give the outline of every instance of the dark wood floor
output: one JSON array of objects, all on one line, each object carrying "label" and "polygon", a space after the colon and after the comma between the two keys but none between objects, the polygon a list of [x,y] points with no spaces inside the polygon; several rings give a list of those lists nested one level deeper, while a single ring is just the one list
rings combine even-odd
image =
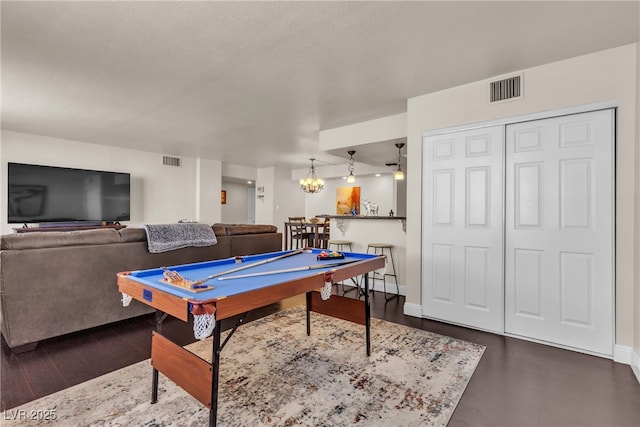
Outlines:
[{"label": "dark wood floor", "polygon": [[[402,315],[404,299],[394,300],[385,305],[381,294],[372,301],[372,316],[394,322],[482,344],[487,348],[448,426],[640,426],[640,386],[629,366],[603,359],[525,341]],[[21,404],[142,360],[149,357],[153,316],[146,316],[42,342],[35,351],[14,356],[2,339],[1,382],[1,410],[11,409]],[[192,327],[174,319],[166,319],[162,331],[183,345],[193,341]],[[256,318],[304,302],[303,298],[295,298],[263,309],[251,318]]]}]

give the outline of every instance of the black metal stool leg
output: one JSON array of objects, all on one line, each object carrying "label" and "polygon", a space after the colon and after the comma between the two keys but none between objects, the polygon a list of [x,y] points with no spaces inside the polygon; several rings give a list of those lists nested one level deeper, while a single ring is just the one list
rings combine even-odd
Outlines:
[{"label": "black metal stool leg", "polygon": [[[367,253],[371,253],[372,249],[374,254],[382,255],[386,257],[384,272],[373,271],[370,275],[370,282],[371,284],[370,289],[375,290],[375,280],[383,280],[383,290],[385,297],[385,301],[387,302],[395,298],[399,298],[399,287],[397,273],[395,265],[395,261],[393,255],[393,245],[386,243],[369,243],[367,247]],[[386,287],[386,280],[387,276],[394,278],[396,286],[396,293],[389,297]],[[389,273],[389,268],[390,266],[391,273]]]},{"label": "black metal stool leg", "polygon": [[396,286],[396,294],[391,296],[392,297],[387,297],[386,288],[385,286],[385,304],[391,300],[395,298],[399,298],[399,287],[395,265],[395,264],[393,256],[393,252],[391,248],[389,248],[389,257],[390,257],[393,274],[385,274],[386,277],[386,275],[393,276]]},{"label": "black metal stool leg", "polygon": [[[333,242],[329,241],[327,244],[328,250],[332,250],[331,246],[336,246],[336,250],[339,252],[344,252],[344,247],[347,246],[349,247],[349,252],[353,252],[351,243],[341,242],[343,243]],[[334,284],[342,286],[342,294],[343,296],[350,292],[354,290],[353,288],[346,290],[345,289],[344,281],[340,282]],[[355,286],[356,291],[359,286],[358,282],[352,277],[351,279]]]}]

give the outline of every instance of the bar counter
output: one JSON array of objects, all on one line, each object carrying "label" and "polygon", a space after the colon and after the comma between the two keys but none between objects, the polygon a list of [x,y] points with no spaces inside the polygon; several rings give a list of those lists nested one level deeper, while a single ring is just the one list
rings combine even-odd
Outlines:
[{"label": "bar counter", "polygon": [[318,217],[322,217],[334,219],[371,219],[394,220],[406,220],[406,217],[402,216],[380,216],[352,215],[318,215]]},{"label": "bar counter", "polygon": [[378,216],[356,215],[319,215],[316,217],[329,218],[335,223],[339,224],[338,228],[342,231],[343,227],[345,227],[343,220],[398,220],[401,222],[403,231],[406,231],[406,216]]},{"label": "bar counter", "polygon": [[[352,242],[352,251],[357,252],[367,252],[367,244],[372,243],[387,243],[393,245],[393,255],[401,294],[405,295],[406,263],[406,217],[400,216],[321,215],[330,219],[330,240],[347,240]],[[395,284],[391,278],[387,284],[387,290],[395,290]],[[382,290],[382,282],[376,279],[375,290]],[[391,268],[389,261],[387,269]]]}]

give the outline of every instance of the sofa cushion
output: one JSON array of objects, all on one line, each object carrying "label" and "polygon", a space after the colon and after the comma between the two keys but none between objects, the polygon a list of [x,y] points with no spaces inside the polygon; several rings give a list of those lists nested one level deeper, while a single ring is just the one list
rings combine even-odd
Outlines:
[{"label": "sofa cushion", "polygon": [[[111,229],[97,229],[91,230],[39,232],[7,234],[2,236],[0,240],[0,250],[19,250],[80,245],[92,245],[116,243],[141,242],[147,241],[147,236],[144,228],[127,227],[119,230]],[[277,227],[273,225],[255,224],[223,224],[217,223],[212,226],[215,236],[226,236],[252,234],[277,233]]]},{"label": "sofa cushion", "polygon": [[3,235],[0,244],[1,250],[19,250],[71,246],[95,245],[117,243],[121,242],[121,237],[117,229],[97,229],[96,230],[64,231],[20,233]]},{"label": "sofa cushion", "polygon": [[125,228],[119,230],[120,235],[121,239],[121,242],[125,243],[130,242],[143,242],[147,240],[146,231],[142,228],[133,228],[129,227]]},{"label": "sofa cushion", "polygon": [[258,234],[269,233],[273,233],[277,232],[277,227],[273,225],[251,224],[223,224],[226,229],[226,234],[230,236],[233,235]]},{"label": "sofa cushion", "polygon": [[215,235],[218,237],[227,235],[226,227],[222,224],[214,224],[212,227],[213,230]]},{"label": "sofa cushion", "polygon": [[229,236],[230,242],[230,247],[232,256],[245,255],[274,252],[282,250],[282,233],[255,233],[253,234],[249,234]]}]

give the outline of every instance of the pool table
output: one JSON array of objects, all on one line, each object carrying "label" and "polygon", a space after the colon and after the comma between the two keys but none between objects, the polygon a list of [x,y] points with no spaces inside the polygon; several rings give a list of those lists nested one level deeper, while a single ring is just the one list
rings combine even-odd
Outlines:
[{"label": "pool table", "polygon": [[[158,402],[158,372],[162,373],[210,409],[209,426],[216,426],[220,355],[226,343],[251,311],[296,295],[306,294],[306,311],[307,335],[310,334],[310,310],[364,325],[366,352],[370,356],[370,315],[368,273],[385,266],[385,257],[381,255],[341,252],[338,258],[319,258],[321,249],[292,250],[152,269],[117,273],[117,285],[124,299],[135,299],[156,309],[155,329],[152,335],[151,359],[153,368],[152,403]],[[169,315],[187,322],[191,313],[195,317],[205,313],[213,319],[212,360],[211,364],[161,335],[162,321]],[[327,294],[333,284],[363,275],[363,300]],[[225,341],[221,342],[222,321],[237,315],[243,315],[235,323]],[[325,301],[318,291],[325,288]]]}]

